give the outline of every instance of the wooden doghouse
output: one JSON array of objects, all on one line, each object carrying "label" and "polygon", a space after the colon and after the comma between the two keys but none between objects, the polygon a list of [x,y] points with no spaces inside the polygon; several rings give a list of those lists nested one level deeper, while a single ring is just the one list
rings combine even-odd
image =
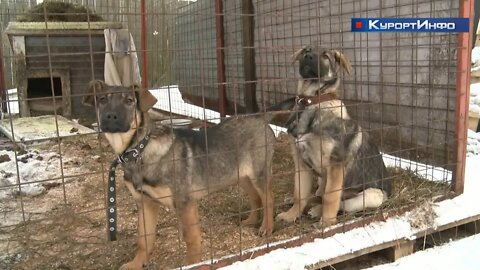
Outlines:
[{"label": "wooden doghouse", "polygon": [[93,79],[104,79],[105,42],[103,30],[107,28],[122,28],[121,23],[109,22],[51,22],[47,24],[43,22],[11,22],[7,28],[7,33],[11,43],[15,59],[14,75],[17,87],[20,117],[24,117],[57,113],[69,118],[93,120],[95,115],[92,109],[83,105],[81,101],[89,81]]}]

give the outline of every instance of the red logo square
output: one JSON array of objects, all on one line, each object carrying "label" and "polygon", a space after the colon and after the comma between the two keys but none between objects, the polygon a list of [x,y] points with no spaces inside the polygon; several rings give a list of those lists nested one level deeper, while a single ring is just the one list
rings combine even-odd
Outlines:
[{"label": "red logo square", "polygon": [[357,21],[356,23],[355,21],[355,28],[357,29],[361,29],[362,27],[362,22],[361,21]]}]

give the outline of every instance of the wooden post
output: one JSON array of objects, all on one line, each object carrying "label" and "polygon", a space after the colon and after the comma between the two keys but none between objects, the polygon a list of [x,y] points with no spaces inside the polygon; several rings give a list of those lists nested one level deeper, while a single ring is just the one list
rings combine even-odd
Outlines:
[{"label": "wooden post", "polygon": [[17,92],[19,107],[19,113],[21,117],[30,117],[30,111],[28,103],[28,97],[27,93],[28,81],[26,69],[26,59],[25,40],[25,36],[13,36],[12,39],[13,49],[15,60],[15,70],[16,78]]},{"label": "wooden post", "polygon": [[242,13],[241,19],[242,31],[243,62],[243,70],[245,82],[244,89],[244,99],[247,113],[257,112],[259,110],[258,105],[256,99],[256,79],[257,81],[256,73],[254,39],[254,31],[255,26],[253,0],[242,0],[242,7],[241,5]]},{"label": "wooden post", "polygon": [[140,5],[141,3],[141,44],[142,66],[142,84],[145,89],[148,89],[148,73],[147,40],[147,18],[146,5],[145,0],[141,0]]},{"label": "wooden post", "polygon": [[456,144],[456,168],[454,178],[453,189],[456,195],[462,194],[464,190],[464,184],[466,155],[467,134],[468,124],[468,108],[470,91],[469,87],[470,81],[471,55],[471,47],[472,43],[470,40],[472,36],[473,26],[472,20],[473,16],[473,0],[460,1],[459,13],[459,17],[470,19],[469,30],[471,32],[465,33],[459,33],[458,37],[457,54],[457,64],[456,97],[456,110],[455,114],[456,124],[455,128]]},{"label": "wooden post", "polygon": [[5,72],[3,62],[4,64],[3,47],[3,37],[0,33],[0,45],[1,43],[0,47],[0,92],[1,104],[2,112],[7,112],[7,108],[8,104],[6,103],[7,97],[7,92],[5,80]]},{"label": "wooden post", "polygon": [[226,80],[225,74],[224,47],[224,23],[223,4],[222,0],[215,0],[215,11],[216,41],[216,56],[217,72],[218,94],[218,100],[219,112],[221,117],[226,117],[226,105],[227,101],[225,84]]}]

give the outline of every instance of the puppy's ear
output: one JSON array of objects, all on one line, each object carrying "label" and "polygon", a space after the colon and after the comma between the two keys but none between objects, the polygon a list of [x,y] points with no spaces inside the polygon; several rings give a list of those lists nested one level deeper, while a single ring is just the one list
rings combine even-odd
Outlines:
[{"label": "puppy's ear", "polygon": [[299,58],[302,53],[304,49],[305,48],[302,48],[298,50],[293,53],[290,58],[291,58],[292,63],[293,63],[299,60]]},{"label": "puppy's ear", "polygon": [[309,46],[305,46],[300,49],[296,51],[291,55],[291,59],[292,63],[293,63],[299,60],[301,55],[302,55],[305,50],[310,49],[312,48]]},{"label": "puppy's ear", "polygon": [[87,95],[84,96],[82,102],[83,104],[91,106],[95,106],[95,95],[99,93],[103,92],[106,86],[105,82],[104,82],[100,80],[94,80],[90,81],[89,86],[87,90]]},{"label": "puppy's ear", "polygon": [[156,104],[157,100],[150,92],[150,91],[138,85],[132,85],[133,89],[137,94],[139,107],[142,112],[146,112]]},{"label": "puppy's ear", "polygon": [[340,51],[334,50],[334,55],[335,59],[340,65],[340,66],[344,68],[349,75],[352,73],[352,67],[350,62],[346,56],[342,53]]}]

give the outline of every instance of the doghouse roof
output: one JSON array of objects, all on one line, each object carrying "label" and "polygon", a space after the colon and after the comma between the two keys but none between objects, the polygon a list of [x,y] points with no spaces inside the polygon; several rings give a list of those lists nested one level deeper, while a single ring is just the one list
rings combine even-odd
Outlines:
[{"label": "doghouse roof", "polygon": [[122,23],[116,22],[46,22],[10,22],[5,32],[9,35],[17,36],[30,35],[34,35],[39,34],[43,35],[47,33],[50,34],[79,34],[100,32],[103,34],[103,29],[119,29],[123,28]]}]

